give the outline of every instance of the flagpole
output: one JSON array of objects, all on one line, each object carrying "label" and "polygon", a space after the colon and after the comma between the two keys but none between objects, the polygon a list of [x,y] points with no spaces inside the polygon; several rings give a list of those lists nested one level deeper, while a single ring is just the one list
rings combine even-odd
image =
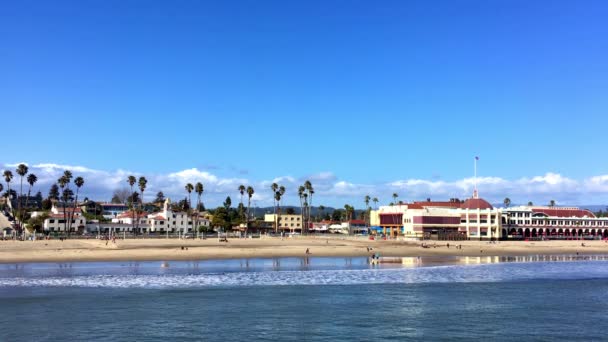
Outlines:
[{"label": "flagpole", "polygon": [[474,160],[474,192],[473,196],[474,198],[478,198],[477,181],[477,163],[478,157],[475,157]]}]

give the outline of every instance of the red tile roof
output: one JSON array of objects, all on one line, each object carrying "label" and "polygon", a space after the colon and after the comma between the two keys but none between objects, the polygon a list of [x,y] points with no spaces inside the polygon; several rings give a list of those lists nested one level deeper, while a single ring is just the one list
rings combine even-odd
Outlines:
[{"label": "red tile roof", "polygon": [[471,198],[462,203],[460,208],[465,209],[493,209],[492,205],[490,203],[483,199],[479,198]]},{"label": "red tile roof", "polygon": [[419,205],[423,207],[439,207],[456,208],[460,208],[462,203],[461,202],[449,201],[416,201],[412,204],[408,205],[408,209],[411,205]]},{"label": "red tile roof", "polygon": [[577,217],[581,218],[587,216],[585,217],[595,218],[595,215],[591,211],[587,210],[580,209],[564,208],[534,208],[531,210],[535,213],[542,213],[549,216],[560,217]]},{"label": "red tile roof", "polygon": [[143,213],[135,214],[131,211],[125,211],[117,216],[117,218],[132,218],[134,217],[139,218],[143,218],[147,216],[147,213]]}]

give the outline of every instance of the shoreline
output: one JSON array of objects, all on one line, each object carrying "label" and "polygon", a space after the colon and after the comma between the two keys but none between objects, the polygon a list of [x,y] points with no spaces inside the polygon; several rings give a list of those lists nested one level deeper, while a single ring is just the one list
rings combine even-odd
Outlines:
[{"label": "shoreline", "polygon": [[[544,255],[608,255],[608,243],[604,241],[586,241],[570,240],[548,241],[503,241],[496,243],[490,243],[486,241],[375,241],[346,237],[342,238],[328,237],[299,237],[295,238],[232,239],[228,242],[220,242],[215,239],[204,240],[150,239],[116,240],[116,244],[94,239],[20,241],[0,241],[0,264],[60,262],[131,261],[174,261],[229,259],[296,257],[367,257],[377,252],[381,257],[412,257],[425,256],[498,257]],[[430,248],[422,248],[423,242]],[[462,250],[454,247],[458,245],[462,245]],[[311,254],[306,254],[308,248]]]}]

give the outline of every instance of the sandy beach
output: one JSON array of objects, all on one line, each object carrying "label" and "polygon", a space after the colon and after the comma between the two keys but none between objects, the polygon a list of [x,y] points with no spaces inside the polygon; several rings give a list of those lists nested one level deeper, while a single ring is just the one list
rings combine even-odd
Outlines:
[{"label": "sandy beach", "polygon": [[[369,256],[368,247],[382,256],[520,256],[528,255],[597,254],[608,254],[608,244],[604,241],[516,241],[492,243],[477,241],[451,241],[449,248],[446,241],[423,242],[431,248],[422,248],[422,242],[404,241],[372,241],[360,238],[345,238],[297,237],[293,238],[231,239],[227,242],[220,242],[216,239],[197,240],[157,239],[136,239],[118,240],[114,243],[91,239],[84,239],[64,241],[55,240],[23,241],[0,241],[0,263],[33,262],[104,261],[153,260],[185,260],[239,258],[294,257],[304,256],[308,248],[312,256]],[[462,248],[454,248],[460,244]]]}]

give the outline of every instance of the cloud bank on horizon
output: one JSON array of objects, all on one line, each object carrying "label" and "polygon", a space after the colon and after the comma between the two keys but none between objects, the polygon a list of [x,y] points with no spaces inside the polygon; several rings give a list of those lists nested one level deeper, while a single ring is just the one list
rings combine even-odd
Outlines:
[{"label": "cloud bank on horizon", "polygon": [[[451,181],[439,180],[411,179],[396,180],[373,184],[356,184],[340,178],[332,172],[322,172],[310,175],[296,176],[288,175],[266,180],[253,180],[245,178],[225,178],[205,170],[194,168],[163,174],[148,174],[140,172],[119,169],[115,170],[97,170],[83,166],[42,163],[29,165],[29,172],[37,175],[38,181],[34,187],[33,192],[41,191],[45,197],[49,188],[62,175],[64,170],[71,170],[74,176],[82,176],[85,180],[85,185],[81,191],[84,197],[102,201],[109,201],[114,190],[128,188],[127,177],[130,175],[147,177],[148,183],[144,196],[149,201],[160,191],[172,199],[183,199],[187,194],[184,188],[187,183],[203,182],[205,190],[203,197],[204,203],[209,207],[218,206],[229,195],[236,204],[241,197],[237,189],[240,184],[254,186],[255,192],[252,201],[258,206],[272,205],[272,194],[269,186],[274,182],[286,187],[287,191],[282,205],[298,205],[297,188],[306,180],[310,180],[316,190],[312,205],[320,205],[342,207],[347,203],[359,208],[364,206],[363,200],[366,195],[379,198],[379,205],[387,204],[393,200],[392,193],[399,194],[398,200],[409,201],[430,199],[437,200],[446,200],[450,198],[467,198],[471,196],[475,182],[474,177]],[[477,177],[477,185],[481,196],[493,203],[501,203],[505,197],[509,197],[514,204],[519,203],[524,204],[531,201],[539,205],[547,204],[552,199],[561,205],[596,204],[605,203],[608,198],[608,175],[599,175],[577,180],[552,172],[548,172],[542,175],[510,180],[499,177]],[[2,170],[7,169],[13,171],[14,177],[11,187],[16,190],[20,181],[14,170],[19,163],[2,165]]]}]

